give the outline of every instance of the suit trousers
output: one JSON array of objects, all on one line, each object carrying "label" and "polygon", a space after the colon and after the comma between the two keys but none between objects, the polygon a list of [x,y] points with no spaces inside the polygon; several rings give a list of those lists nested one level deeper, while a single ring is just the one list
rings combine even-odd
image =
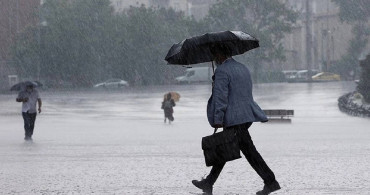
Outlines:
[{"label": "suit trousers", "polygon": [[[260,154],[256,149],[254,145],[250,135],[248,129],[252,124],[251,121],[250,123],[246,123],[239,125],[232,126],[224,129],[225,131],[232,129],[236,131],[238,139],[240,149],[245,156],[247,160],[252,167],[263,180],[266,185],[270,184],[275,181],[275,176],[271,169],[267,165]],[[221,164],[213,166],[210,173],[206,179],[209,184],[213,185],[216,181],[223,168],[226,163],[221,163]]]},{"label": "suit trousers", "polygon": [[38,114],[34,113],[22,112],[22,114],[24,121],[25,137],[28,138],[32,137],[34,129],[35,119],[36,121],[36,115]]}]

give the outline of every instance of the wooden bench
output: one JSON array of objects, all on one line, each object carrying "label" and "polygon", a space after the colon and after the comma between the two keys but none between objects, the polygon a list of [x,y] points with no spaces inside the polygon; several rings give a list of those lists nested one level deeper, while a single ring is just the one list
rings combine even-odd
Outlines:
[{"label": "wooden bench", "polygon": [[267,110],[263,110],[265,114],[270,121],[280,121],[291,122],[290,116],[291,117],[295,116],[294,115],[294,110],[278,109],[271,109]]}]

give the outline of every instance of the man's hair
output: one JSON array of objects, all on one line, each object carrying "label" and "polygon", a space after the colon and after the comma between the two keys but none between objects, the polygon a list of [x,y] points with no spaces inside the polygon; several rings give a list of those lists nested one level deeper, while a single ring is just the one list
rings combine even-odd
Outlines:
[{"label": "man's hair", "polygon": [[223,43],[215,43],[211,45],[210,46],[209,48],[211,53],[214,57],[217,54],[221,54],[227,56],[225,57],[230,57],[232,55],[232,51],[228,45]]}]

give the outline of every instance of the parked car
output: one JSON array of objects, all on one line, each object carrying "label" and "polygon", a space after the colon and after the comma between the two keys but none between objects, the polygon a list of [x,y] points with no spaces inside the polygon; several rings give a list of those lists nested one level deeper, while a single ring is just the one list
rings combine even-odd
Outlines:
[{"label": "parked car", "polygon": [[212,68],[206,67],[198,67],[194,68],[191,68],[186,70],[186,72],[184,76],[176,77],[176,81],[180,84],[188,83],[201,82],[211,82],[212,80],[212,74],[213,76]]},{"label": "parked car", "polygon": [[292,79],[295,79],[296,75],[298,71],[296,70],[286,70],[281,72],[284,74],[286,80],[288,81]]},{"label": "parked car", "polygon": [[312,78],[312,76],[318,74],[319,72],[319,71],[314,69],[309,72],[308,70],[304,70],[296,71],[298,72],[294,75],[290,76],[287,80],[289,82],[308,82],[311,80],[308,78]]},{"label": "parked car", "polygon": [[317,81],[339,81],[341,80],[340,75],[334,74],[335,73],[325,72],[321,72],[317,74],[313,76],[312,75],[312,80]]},{"label": "parked car", "polygon": [[110,79],[104,82],[100,83],[99,83],[95,85],[94,84],[94,88],[117,88],[128,87],[129,85],[127,81],[119,79]]}]

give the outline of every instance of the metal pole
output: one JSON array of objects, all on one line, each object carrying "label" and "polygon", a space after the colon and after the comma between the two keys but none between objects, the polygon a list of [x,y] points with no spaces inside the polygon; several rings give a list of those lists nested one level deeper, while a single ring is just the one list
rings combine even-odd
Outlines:
[{"label": "metal pole", "polygon": [[330,65],[330,50],[331,40],[330,42],[331,31],[329,29],[329,4],[327,1],[327,10],[326,21],[327,37],[326,36],[327,40],[327,47],[326,45],[327,51],[327,64],[326,71],[329,71]]},{"label": "metal pole", "polygon": [[42,60],[40,59],[42,59],[41,44],[41,5],[39,5],[39,10],[38,8],[39,13],[37,14],[39,14],[38,23],[38,35],[39,51],[39,62],[37,66],[37,80],[40,81],[40,72]]},{"label": "metal pole", "polygon": [[330,53],[330,47],[331,43],[330,38],[331,34],[330,30],[328,30],[327,37],[327,48],[326,46],[327,50],[327,70],[325,71],[329,71],[331,58]]},{"label": "metal pole", "polygon": [[308,80],[311,80],[311,73],[312,55],[312,43],[311,24],[311,12],[310,1],[312,0],[306,0],[306,23],[305,27],[306,31],[306,64],[308,72],[307,77]]},{"label": "metal pole", "polygon": [[18,35],[19,29],[19,0],[17,0],[16,3],[16,32]]}]

